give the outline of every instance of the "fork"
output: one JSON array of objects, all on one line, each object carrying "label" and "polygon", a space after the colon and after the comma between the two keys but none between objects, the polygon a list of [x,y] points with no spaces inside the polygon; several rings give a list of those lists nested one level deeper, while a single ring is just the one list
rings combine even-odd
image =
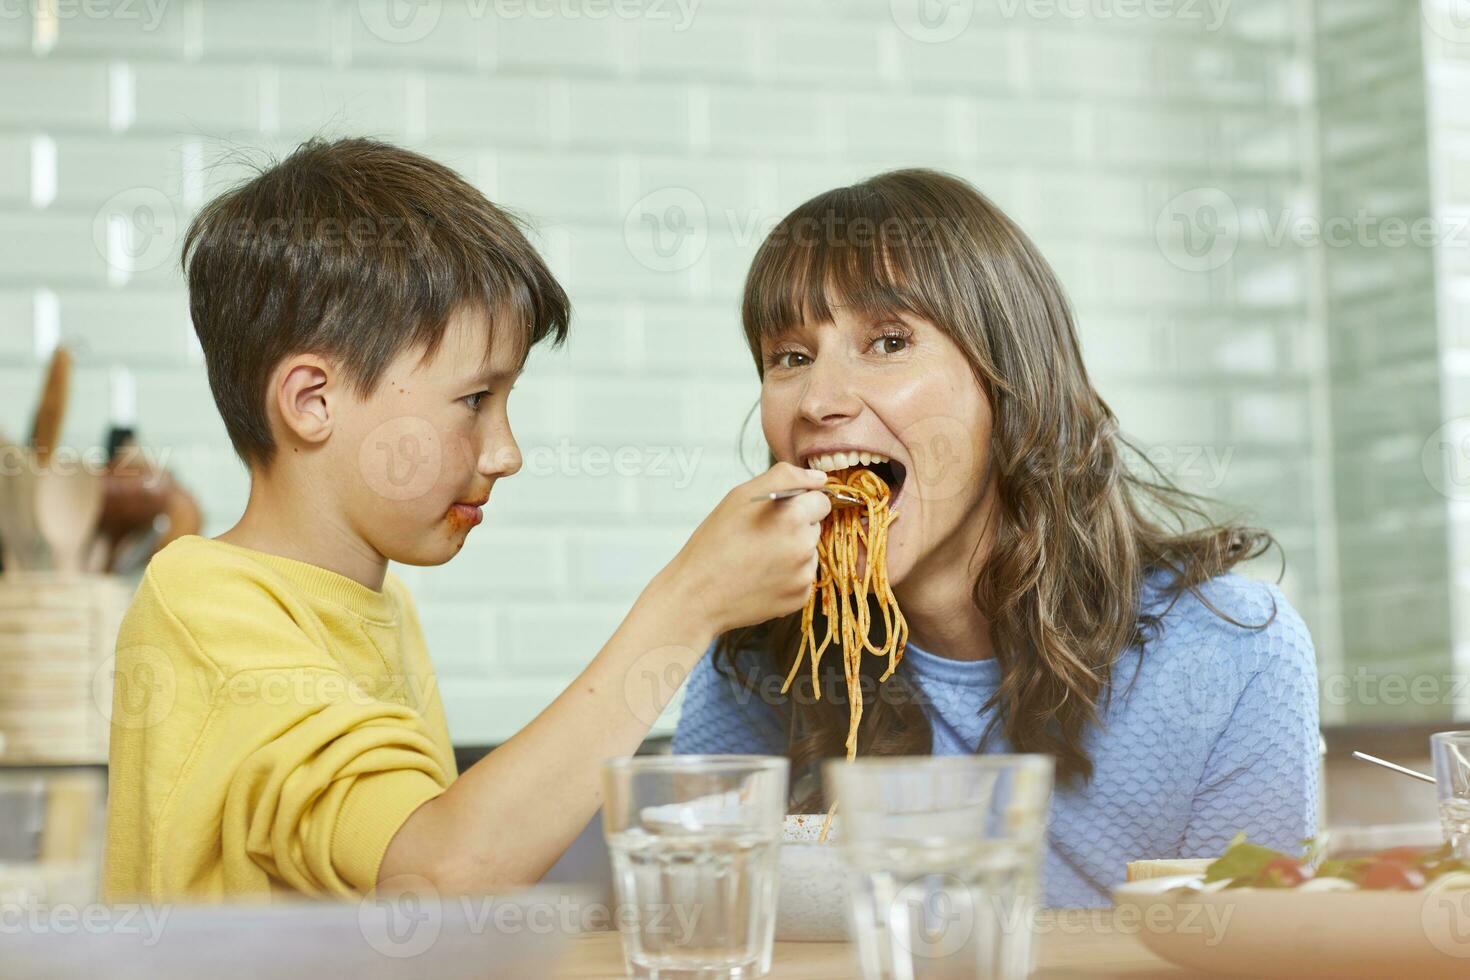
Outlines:
[{"label": "fork", "polygon": [[1355,751],[1351,754],[1356,758],[1420,780],[1431,783],[1437,783],[1435,777],[1404,767],[1360,751]]},{"label": "fork", "polygon": [[[829,495],[837,506],[847,507],[864,506],[867,502],[852,492],[835,487],[824,486],[821,490]],[[775,491],[750,498],[752,502],[780,500],[800,495],[810,491],[800,488],[786,490]]]}]

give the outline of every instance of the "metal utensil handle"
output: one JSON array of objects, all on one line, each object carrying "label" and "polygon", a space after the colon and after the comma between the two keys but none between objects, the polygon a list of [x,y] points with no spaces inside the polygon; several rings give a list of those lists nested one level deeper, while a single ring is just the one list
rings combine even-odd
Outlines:
[{"label": "metal utensil handle", "polygon": [[[866,503],[861,498],[837,488],[824,487],[820,490],[826,493],[836,501],[846,505],[855,506]],[[801,488],[775,491],[750,498],[752,502],[771,501],[794,497],[811,491]]]},{"label": "metal utensil handle", "polygon": [[1435,778],[1426,774],[1396,764],[1359,751],[1355,751],[1351,754],[1356,758],[1432,784],[1437,782]]}]

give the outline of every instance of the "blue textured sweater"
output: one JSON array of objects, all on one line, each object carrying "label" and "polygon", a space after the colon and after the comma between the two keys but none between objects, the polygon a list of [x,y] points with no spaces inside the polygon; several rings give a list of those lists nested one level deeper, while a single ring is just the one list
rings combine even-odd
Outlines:
[{"label": "blue textured sweater", "polygon": [[[1044,868],[1046,904],[1059,907],[1106,906],[1129,860],[1217,856],[1240,829],[1254,841],[1290,851],[1316,830],[1320,770],[1316,670],[1312,641],[1302,621],[1276,587],[1231,574],[1209,581],[1201,589],[1213,605],[1241,623],[1260,624],[1276,613],[1266,630],[1248,630],[1230,624],[1186,592],[1164,616],[1159,635],[1142,653],[1135,647],[1122,652],[1114,668],[1112,697],[1099,703],[1101,725],[1089,728],[1084,741],[1095,770],[1090,782],[1055,790],[1050,815]],[[675,753],[786,753],[789,708],[736,688],[704,657],[690,677],[673,745]],[[933,732],[934,755],[973,753],[992,713],[980,710],[1000,680],[995,660],[959,661],[939,657],[909,645],[899,667],[920,690]],[[1139,598],[1144,607],[1161,612],[1165,604],[1152,578]],[[754,668],[753,653],[744,651],[736,665],[743,676]],[[1009,751],[997,727],[985,751]]]}]

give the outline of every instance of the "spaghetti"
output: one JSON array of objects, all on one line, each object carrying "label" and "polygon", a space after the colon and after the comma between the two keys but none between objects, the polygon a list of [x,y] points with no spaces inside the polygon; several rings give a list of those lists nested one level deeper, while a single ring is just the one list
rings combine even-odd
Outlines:
[{"label": "spaghetti", "polygon": [[[826,487],[843,490],[862,499],[862,505],[835,506],[823,522],[818,548],[819,570],[802,613],[802,642],[781,691],[787,693],[805,660],[809,662],[815,698],[820,699],[819,668],[823,655],[835,640],[841,651],[849,699],[849,730],[846,742],[846,759],[854,760],[863,705],[860,677],[861,658],[866,653],[887,658],[888,665],[879,682],[889,679],[901,659],[909,632],[889,583],[886,561],[888,530],[899,512],[889,512],[890,487],[879,475],[866,468],[852,467],[829,474]],[[884,623],[882,643],[872,641],[872,609],[867,597],[872,594]],[[813,628],[818,601],[827,626],[819,643]],[[819,839],[825,841],[835,809],[834,803],[823,825]],[[865,561],[858,560],[865,550]]]}]

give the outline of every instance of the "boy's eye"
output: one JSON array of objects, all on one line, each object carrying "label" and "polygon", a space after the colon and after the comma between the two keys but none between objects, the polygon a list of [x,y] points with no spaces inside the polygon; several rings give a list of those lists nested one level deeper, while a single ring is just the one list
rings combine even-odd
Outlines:
[{"label": "boy's eye", "polygon": [[469,395],[465,396],[461,400],[473,411],[478,411],[483,399],[489,395],[489,391],[482,391]]}]

